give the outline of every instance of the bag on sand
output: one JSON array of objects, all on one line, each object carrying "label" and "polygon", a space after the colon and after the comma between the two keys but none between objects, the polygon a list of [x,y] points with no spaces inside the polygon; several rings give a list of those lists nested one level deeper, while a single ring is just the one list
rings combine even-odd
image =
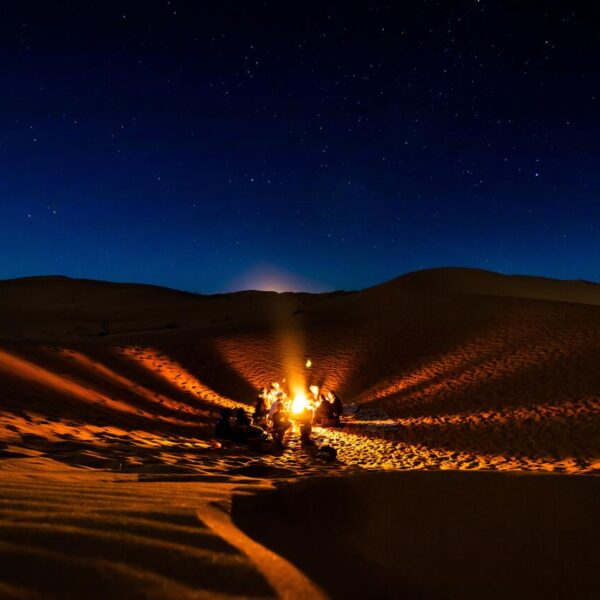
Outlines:
[{"label": "bag on sand", "polygon": [[337,458],[337,450],[333,447],[329,445],[322,445],[319,449],[316,455],[318,459],[319,458],[323,460],[332,461]]}]

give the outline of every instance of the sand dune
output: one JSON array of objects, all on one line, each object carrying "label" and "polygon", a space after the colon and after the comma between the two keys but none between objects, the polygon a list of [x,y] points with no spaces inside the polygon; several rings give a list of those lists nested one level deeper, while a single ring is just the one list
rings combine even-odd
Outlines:
[{"label": "sand dune", "polygon": [[493,296],[536,299],[561,302],[567,302],[600,305],[600,284],[581,280],[572,281],[520,275],[506,275],[479,269],[453,268],[441,269],[437,268],[410,273],[376,288],[384,287],[400,287],[406,290],[416,290],[429,293],[486,295]]},{"label": "sand dune", "polygon": [[[255,292],[203,297],[158,287],[53,278],[34,278],[0,282],[0,533],[3,557],[0,567],[0,597],[35,597],[43,594],[104,597],[130,591],[129,597],[302,596],[303,587],[317,594],[322,583],[329,594],[342,590],[269,538],[241,533],[228,519],[232,495],[271,488],[273,480],[296,480],[311,475],[346,475],[365,470],[471,470],[592,475],[600,473],[600,285],[506,276],[476,270],[442,269],[411,274],[364,291],[314,295]],[[322,463],[292,435],[288,452],[260,456],[235,445],[218,446],[211,438],[213,420],[220,407],[248,406],[258,387],[291,374],[336,391],[358,409],[340,430],[317,429],[315,439],[337,447],[339,463]],[[403,507],[396,485],[426,495],[430,483],[425,479],[395,480],[372,498],[356,497],[353,506],[358,513],[387,494]],[[598,510],[587,494],[571,496],[559,492],[559,505],[583,521]],[[534,478],[518,479],[532,506],[541,500],[546,484],[557,490],[572,479],[560,474],[549,485]],[[415,590],[427,590],[427,573],[418,570],[400,543],[400,560],[413,568],[398,576]],[[369,557],[382,581],[395,583],[376,545]],[[460,498],[463,479],[451,476],[438,487]],[[487,475],[483,487],[503,495],[504,483],[488,483]],[[275,578],[264,566],[267,561],[280,560]],[[277,546],[277,559],[255,543]],[[473,513],[484,518],[492,509],[485,503]],[[459,585],[440,574],[440,585]],[[520,514],[515,504],[503,519]],[[68,572],[70,589],[57,572]],[[100,335],[103,321],[109,323],[108,335]],[[309,372],[303,367],[307,356],[314,362]],[[431,588],[433,597],[444,597],[438,588]],[[218,565],[212,578],[208,564]],[[461,519],[457,504],[451,514]]]}]

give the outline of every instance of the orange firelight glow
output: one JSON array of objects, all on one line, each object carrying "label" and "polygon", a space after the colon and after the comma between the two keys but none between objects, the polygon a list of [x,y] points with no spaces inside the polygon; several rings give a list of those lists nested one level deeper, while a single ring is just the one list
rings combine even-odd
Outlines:
[{"label": "orange firelight glow", "polygon": [[301,388],[295,391],[291,406],[292,413],[297,414],[301,413],[305,408],[309,407],[309,402],[304,391]]}]

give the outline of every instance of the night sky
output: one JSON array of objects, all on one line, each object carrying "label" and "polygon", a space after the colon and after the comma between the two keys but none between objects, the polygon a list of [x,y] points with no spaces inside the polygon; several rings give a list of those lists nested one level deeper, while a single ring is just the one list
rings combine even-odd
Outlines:
[{"label": "night sky", "polygon": [[0,14],[0,278],[47,274],[149,283],[208,293],[252,286],[316,290],[363,288],[416,269],[440,266],[474,266],[503,272],[600,281],[600,9],[592,2],[467,1],[459,2],[217,2],[172,0],[47,2],[2,2]]}]

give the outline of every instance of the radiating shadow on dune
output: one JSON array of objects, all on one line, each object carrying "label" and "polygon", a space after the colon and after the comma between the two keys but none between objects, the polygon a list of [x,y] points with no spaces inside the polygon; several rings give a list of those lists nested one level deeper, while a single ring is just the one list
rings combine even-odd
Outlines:
[{"label": "radiating shadow on dune", "polygon": [[[154,412],[158,415],[162,414],[174,416],[199,417],[205,416],[197,405],[191,403],[188,395],[163,394],[142,384],[140,380],[142,373],[138,372],[139,378],[134,379],[125,371],[130,362],[122,360],[116,361],[113,353],[105,357],[90,356],[78,350],[64,348],[59,350],[59,355],[72,362],[70,366],[70,371],[80,372],[87,377],[92,379],[99,388],[105,387],[109,390],[115,390],[121,395],[125,395],[137,401],[141,407]],[[114,364],[108,366],[108,361]]]},{"label": "radiating shadow on dune", "polygon": [[170,355],[184,367],[189,372],[202,382],[206,386],[221,396],[246,402],[253,403],[258,389],[244,375],[243,371],[234,368],[228,360],[223,356],[218,343],[218,339],[212,338],[204,338],[201,344],[197,345],[195,351],[181,350],[171,351]]},{"label": "radiating shadow on dune", "polygon": [[168,354],[156,348],[125,347],[118,350],[122,355],[148,371],[170,383],[175,388],[197,398],[204,405],[210,407],[215,411],[220,408],[246,408],[247,404],[219,394],[196,377]]},{"label": "radiating shadow on dune", "polygon": [[[497,357],[499,352],[497,348],[485,350],[477,346],[477,341],[474,340],[448,351],[427,354],[425,362],[419,359],[411,366],[406,365],[403,373],[362,392],[360,396],[369,399],[361,403],[366,405],[380,401],[402,397],[409,397],[421,392],[428,393],[440,384],[446,384],[455,380]],[[414,355],[397,355],[399,362],[414,361]]]},{"label": "radiating shadow on dune", "polygon": [[510,299],[454,297],[437,301],[419,311],[412,307],[406,315],[394,315],[390,322],[379,321],[376,315],[369,316],[369,330],[372,337],[366,350],[360,354],[340,389],[342,397],[356,399],[357,403],[379,402],[384,398],[390,398],[389,407],[394,401],[399,408],[411,398],[425,407],[431,396],[447,397],[455,388],[468,383],[469,378],[481,376],[498,379],[503,370],[508,373],[525,365],[559,355],[566,356],[578,346],[592,352],[597,345],[594,341],[594,329],[588,321],[574,322],[557,318],[560,309],[549,304],[528,304],[516,303]]},{"label": "radiating shadow on dune", "polygon": [[[494,326],[494,321],[483,319],[459,326],[453,323],[450,329],[444,312],[437,313],[438,304],[432,306],[412,307],[410,314],[397,316],[400,322],[393,325],[378,318],[376,314],[370,317],[372,322],[368,328],[369,334],[339,388],[340,394],[344,397],[356,398],[359,403],[367,402],[390,394],[395,386],[406,388],[417,386],[425,386],[449,372],[462,369],[469,362],[478,360],[477,340],[484,338]],[[471,355],[464,356],[464,349],[473,347]],[[448,357],[448,365],[440,361],[440,357]]]},{"label": "radiating shadow on dune", "polygon": [[600,388],[600,370],[596,369],[600,359],[600,349],[595,352],[587,348],[569,351],[557,356],[553,352],[551,347],[542,345],[537,348],[535,359],[528,355],[535,350],[526,348],[521,352],[516,352],[473,364],[470,369],[438,382],[434,386],[400,392],[384,399],[372,401],[371,405],[384,407],[393,417],[411,418],[487,410],[498,410],[509,407],[544,405],[550,401],[557,405],[593,397]]},{"label": "radiating shadow on dune", "polygon": [[[140,399],[134,394],[137,404],[131,404],[131,394],[127,397],[112,395],[109,391],[96,386],[91,381],[79,378],[70,373],[61,372],[42,362],[35,362],[16,353],[0,349],[0,370],[4,370],[5,376],[23,380],[28,385],[27,392],[36,400],[29,405],[31,411],[40,412],[46,416],[63,419],[71,419],[84,423],[101,423],[122,425],[131,429],[145,427],[163,429],[174,426],[190,429],[197,425],[191,419],[194,415],[185,414],[185,419],[167,414],[159,414],[166,412],[156,403],[146,403],[145,409],[139,406]],[[22,412],[23,408],[22,397],[15,397],[16,410]],[[10,395],[4,404],[4,408],[11,411]],[[202,419],[196,416],[197,424],[201,423]]]}]

